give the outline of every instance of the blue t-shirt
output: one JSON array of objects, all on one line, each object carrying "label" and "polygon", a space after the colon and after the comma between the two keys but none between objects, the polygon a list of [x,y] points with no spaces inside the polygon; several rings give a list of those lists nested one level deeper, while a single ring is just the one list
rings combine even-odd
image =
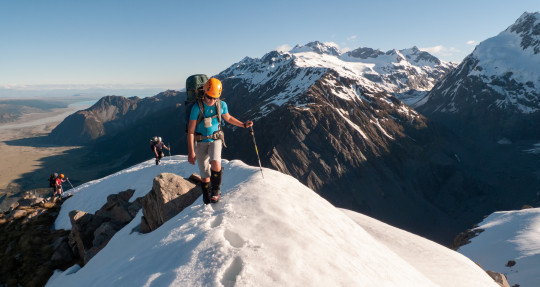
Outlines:
[{"label": "blue t-shirt", "polygon": [[[204,120],[197,125],[195,129],[195,133],[199,133],[204,136],[208,136],[219,130],[219,123],[217,117],[213,117],[212,120],[212,124],[210,128],[205,128],[204,124]],[[209,106],[203,101],[205,115],[204,113],[205,118],[211,117],[216,115],[216,106]],[[191,109],[189,120],[197,120],[200,112],[198,104],[194,104]],[[227,104],[223,101],[221,101],[221,114],[223,115],[228,113]],[[202,141],[205,142],[214,141],[211,139],[207,139]]]}]

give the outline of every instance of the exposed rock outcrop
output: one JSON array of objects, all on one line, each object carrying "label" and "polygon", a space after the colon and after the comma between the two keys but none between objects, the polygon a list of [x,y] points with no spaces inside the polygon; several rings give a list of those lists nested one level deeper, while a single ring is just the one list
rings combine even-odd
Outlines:
[{"label": "exposed rock outcrop", "polygon": [[192,176],[191,180],[187,180],[177,175],[169,173],[163,173],[154,178],[152,190],[143,198],[142,202],[143,216],[140,228],[141,233],[146,233],[151,232],[176,215],[185,208],[193,203],[202,193],[200,186],[196,184],[196,177]]},{"label": "exposed rock outcrop", "polygon": [[43,286],[56,269],[64,270],[68,267],[78,263],[78,258],[71,250],[68,243],[68,230],[54,230],[54,224],[61,205],[65,199],[59,199],[49,202],[38,196],[28,193],[11,206],[10,210],[0,214],[0,286]]},{"label": "exposed rock outcrop", "polygon": [[485,230],[477,228],[474,228],[460,233],[455,237],[451,247],[453,250],[457,250],[462,246],[470,243],[470,240],[478,235]]},{"label": "exposed rock outcrop", "polygon": [[490,277],[492,277],[494,281],[502,287],[510,287],[505,275],[497,272],[491,271],[486,271]]},{"label": "exposed rock outcrop", "polygon": [[84,265],[101,250],[117,232],[133,219],[141,207],[141,197],[130,203],[129,200],[134,194],[135,190],[128,190],[115,194],[107,196],[107,203],[93,215],[83,211],[74,210],[69,213],[72,226],[71,232],[69,236],[69,245],[83,261]]}]

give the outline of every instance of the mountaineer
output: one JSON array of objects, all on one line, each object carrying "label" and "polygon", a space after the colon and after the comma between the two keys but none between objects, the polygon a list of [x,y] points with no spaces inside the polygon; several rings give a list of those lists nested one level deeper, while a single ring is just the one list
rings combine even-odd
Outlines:
[{"label": "mountaineer", "polygon": [[224,142],[224,136],[221,124],[221,117],[231,124],[240,127],[247,128],[252,126],[253,122],[249,120],[243,123],[229,114],[227,104],[219,99],[222,92],[222,85],[221,81],[215,78],[210,78],[205,84],[203,89],[204,93],[204,99],[198,100],[198,104],[193,105],[190,111],[187,133],[188,149],[188,160],[192,165],[197,161],[201,176],[202,181],[203,201],[205,204],[218,202],[220,197],[222,176],[221,158],[222,146],[226,146]]}]

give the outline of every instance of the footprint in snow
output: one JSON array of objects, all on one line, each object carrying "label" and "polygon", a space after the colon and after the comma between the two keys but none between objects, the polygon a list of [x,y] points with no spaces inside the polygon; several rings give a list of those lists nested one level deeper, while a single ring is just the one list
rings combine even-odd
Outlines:
[{"label": "footprint in snow", "polygon": [[245,242],[245,240],[236,233],[233,232],[228,230],[225,230],[224,235],[225,238],[231,245],[232,246],[236,248],[240,248],[244,246]]},{"label": "footprint in snow", "polygon": [[241,272],[242,272],[244,263],[240,257],[236,257],[225,271],[221,280],[221,282],[225,287],[234,286],[236,282],[237,278]]},{"label": "footprint in snow", "polygon": [[222,224],[223,220],[223,215],[219,214],[221,215],[216,216],[216,218],[212,221],[211,226],[213,228],[215,228]]}]

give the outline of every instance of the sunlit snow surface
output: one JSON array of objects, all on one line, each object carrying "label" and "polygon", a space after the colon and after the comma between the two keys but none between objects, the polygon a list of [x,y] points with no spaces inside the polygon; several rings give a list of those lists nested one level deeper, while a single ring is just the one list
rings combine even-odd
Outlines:
[{"label": "sunlit snow surface", "polygon": [[[264,180],[258,167],[250,167],[239,161],[223,160],[223,198],[218,204],[204,205],[201,198],[152,233],[144,234],[132,231],[140,222],[142,212],[130,223],[116,234],[104,249],[94,257],[82,268],[75,266],[63,272],[57,271],[46,286],[497,286],[486,273],[464,256],[427,240],[356,213],[336,208],[294,178],[269,169],[264,169]],[[134,197],[142,196],[150,190],[153,178],[161,172],[171,172],[187,178],[196,169],[190,165],[185,156],[175,156],[170,160],[164,160],[162,165],[156,166],[148,161],[99,180],[94,181],[71,190],[74,196],[65,202],[56,223],[56,228],[69,228],[68,211],[73,209],[94,212],[105,203],[107,194],[116,193],[131,187],[136,190]]]},{"label": "sunlit snow surface", "polygon": [[[520,287],[535,287],[540,286],[540,273],[538,269],[540,265],[540,208],[535,208],[516,211],[494,212],[480,223],[478,228],[485,230],[470,241],[471,243],[461,247],[458,251],[481,265],[484,269],[497,271],[506,275],[511,286],[518,283]],[[511,267],[506,266],[509,260],[513,260],[517,263]]]}]

